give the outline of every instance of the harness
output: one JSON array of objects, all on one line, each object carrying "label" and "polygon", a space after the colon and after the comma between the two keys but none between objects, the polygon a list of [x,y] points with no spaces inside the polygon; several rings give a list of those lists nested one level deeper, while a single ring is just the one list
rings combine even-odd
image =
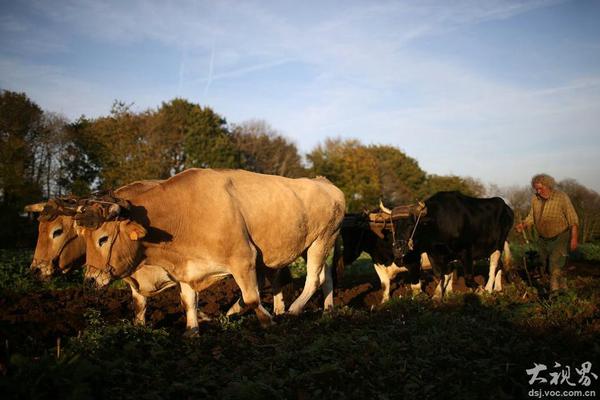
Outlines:
[{"label": "harness", "polygon": [[420,210],[418,216],[417,215],[417,220],[410,236],[408,242],[408,247],[411,251],[414,250],[414,245],[413,238],[421,218],[423,210]]},{"label": "harness", "polygon": [[108,250],[108,258],[104,270],[114,277],[114,273],[115,269],[110,263],[110,259],[111,261],[113,247],[119,235],[119,229],[120,221],[116,221],[118,222],[115,225],[115,232],[113,235],[113,239],[110,244],[110,246]]},{"label": "harness", "polygon": [[106,262],[103,268],[98,268],[94,266],[89,265],[87,266],[100,271],[109,273],[113,277],[117,276],[115,274],[116,269],[110,262],[112,257],[112,253],[113,247],[118,238],[119,234],[119,227],[120,221],[116,221],[114,232],[111,236],[111,240],[108,251],[108,257]]}]

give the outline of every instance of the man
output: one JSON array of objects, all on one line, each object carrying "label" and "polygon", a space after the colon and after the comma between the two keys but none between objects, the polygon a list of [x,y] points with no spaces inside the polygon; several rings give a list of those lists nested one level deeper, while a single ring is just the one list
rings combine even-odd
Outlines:
[{"label": "man", "polygon": [[539,174],[532,177],[531,184],[536,194],[532,197],[530,210],[526,219],[515,227],[518,232],[522,232],[526,227],[534,225],[539,235],[539,250],[540,256],[550,273],[550,291],[566,289],[566,280],[564,276],[564,268],[569,250],[574,251],[578,244],[578,217],[568,196],[563,192],[555,189],[555,180],[547,174]]}]

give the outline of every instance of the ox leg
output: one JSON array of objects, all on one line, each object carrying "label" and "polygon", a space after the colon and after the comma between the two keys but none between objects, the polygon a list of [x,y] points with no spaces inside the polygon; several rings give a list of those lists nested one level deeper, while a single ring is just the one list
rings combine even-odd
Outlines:
[{"label": "ox leg", "polygon": [[432,264],[429,257],[428,257],[427,253],[423,252],[422,254],[421,252],[420,259],[421,267],[424,269],[428,269],[432,268]]},{"label": "ox leg", "polygon": [[271,280],[271,284],[273,295],[273,311],[275,315],[282,315],[285,311],[285,305],[281,282],[280,273],[281,275],[281,270],[276,270]]},{"label": "ox leg", "polygon": [[390,283],[390,278],[387,272],[387,268],[383,265],[379,264],[374,264],[375,270],[380,280],[382,293],[381,301],[380,303],[382,304],[389,301]]},{"label": "ox leg", "polygon": [[441,275],[437,286],[434,292],[433,299],[437,300],[441,300],[443,294],[442,289],[443,282],[444,278],[444,275]]},{"label": "ox leg", "polygon": [[411,292],[413,297],[414,297],[418,296],[421,292],[422,291],[422,287],[421,282],[419,282],[417,283],[409,285],[411,286]]},{"label": "ox leg", "polygon": [[319,281],[323,295],[324,299],[324,311],[328,312],[333,310],[333,280],[331,270],[328,266],[326,262],[324,262],[319,275]]},{"label": "ox leg", "polygon": [[273,324],[272,318],[269,312],[262,306],[258,286],[256,271],[253,266],[246,266],[241,268],[234,268],[235,272],[232,274],[242,293],[242,298],[245,305],[247,307],[254,310],[257,317],[262,327],[265,328]]},{"label": "ox leg", "polygon": [[321,280],[324,280],[324,290],[325,302],[324,309],[333,308],[333,285],[331,281],[331,270],[323,272],[323,268],[328,269],[325,260],[329,249],[334,241],[316,241],[311,245],[307,251],[307,271],[305,283],[303,290],[299,297],[293,302],[289,309],[289,313],[293,315],[299,315],[306,304],[319,287]]},{"label": "ox leg", "polygon": [[180,288],[181,302],[184,308],[186,316],[186,329],[185,336],[194,336],[198,335],[199,329],[198,325],[197,302],[197,293],[190,285],[186,283],[180,282]]},{"label": "ox leg", "polygon": [[494,287],[494,291],[502,291],[502,270],[499,270],[497,273],[495,280]]},{"label": "ox leg", "polygon": [[453,279],[454,273],[453,271],[449,273],[440,273],[440,279],[433,296],[434,299],[439,300],[443,299],[446,292],[452,292],[453,288]]},{"label": "ox leg", "polygon": [[238,298],[238,299],[229,309],[226,313],[226,316],[230,316],[240,314],[244,311],[245,311],[245,307],[241,304],[243,303],[241,298]]},{"label": "ox leg", "polygon": [[145,317],[147,301],[147,297],[140,294],[137,290],[130,286],[131,291],[134,304],[134,313],[135,317],[134,320],[134,324],[136,325],[145,326]]},{"label": "ox leg", "polygon": [[390,294],[391,280],[395,278],[399,272],[403,272],[408,270],[403,267],[399,267],[393,262],[388,268],[384,265],[378,263],[374,263],[374,267],[378,276],[380,280],[382,292],[381,304],[386,303],[390,298]]},{"label": "ox leg", "polygon": [[498,266],[498,262],[501,254],[499,250],[495,250],[490,257],[490,262],[488,280],[485,287],[485,290],[490,293],[493,291],[495,279],[496,279],[496,271]]},{"label": "ox leg", "polygon": [[455,272],[454,271],[447,274],[445,276],[445,283],[443,293],[451,293],[453,290],[453,280]]}]

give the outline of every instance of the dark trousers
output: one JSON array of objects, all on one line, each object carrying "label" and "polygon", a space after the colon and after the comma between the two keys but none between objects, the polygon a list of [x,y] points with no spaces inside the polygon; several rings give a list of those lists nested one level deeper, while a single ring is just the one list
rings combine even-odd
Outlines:
[{"label": "dark trousers", "polygon": [[550,288],[552,291],[562,289],[566,289],[565,266],[568,254],[568,248],[570,240],[570,231],[568,230],[552,238],[546,238],[540,237],[539,244],[539,252],[541,259],[548,270],[550,274]]}]

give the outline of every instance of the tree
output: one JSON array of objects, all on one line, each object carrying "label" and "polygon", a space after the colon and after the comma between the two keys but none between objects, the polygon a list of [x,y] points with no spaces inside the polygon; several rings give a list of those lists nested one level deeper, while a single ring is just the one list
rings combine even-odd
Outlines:
[{"label": "tree", "polygon": [[35,178],[37,170],[34,145],[39,137],[42,125],[43,110],[23,93],[17,93],[3,90],[0,94],[0,241],[3,246],[23,245],[27,238],[32,232],[32,226],[27,224],[19,215],[27,203],[38,200],[41,196],[41,186],[39,180]]},{"label": "tree", "polygon": [[419,166],[416,160],[408,156],[396,147],[387,145],[373,145],[368,147],[368,150],[376,160],[377,169],[379,177],[380,187],[380,196],[386,204],[394,205],[407,204],[419,200],[418,195],[419,188],[423,185],[426,179],[426,174]]},{"label": "tree", "polygon": [[[226,126],[226,120],[217,114],[210,108],[188,103],[186,106],[188,110],[185,122],[184,139],[184,156],[185,160],[184,164],[186,168],[194,167],[227,168],[236,168],[240,166],[240,155],[238,150],[236,149],[234,141]],[[187,102],[184,100],[176,99],[176,101]]]},{"label": "tree", "polygon": [[67,127],[68,125],[66,117],[55,113],[44,112],[42,118],[39,134],[32,146],[34,158],[33,179],[42,190],[44,198],[54,197],[63,194],[63,189],[61,185],[63,171],[61,167],[61,159],[66,150],[67,142]]},{"label": "tree", "polygon": [[401,150],[392,146],[378,145],[366,146],[355,140],[327,139],[324,144],[320,145],[306,156],[311,163],[314,174],[325,175],[345,193],[348,210],[352,212],[362,211],[363,209],[376,207],[381,199],[389,206],[409,203],[417,200],[420,188],[425,180],[426,176],[415,160],[405,155]]},{"label": "tree", "polygon": [[255,120],[251,120],[235,126],[232,129],[233,140],[241,156],[241,167],[247,170],[261,173],[292,177],[300,177],[306,175],[306,171],[302,164],[301,157],[295,144],[289,141],[278,133],[264,121]]},{"label": "tree", "polygon": [[485,188],[482,183],[470,177],[462,177],[453,175],[445,176],[437,175],[428,175],[424,184],[420,188],[419,193],[421,198],[427,198],[440,191],[459,191],[466,195],[477,197],[482,197],[485,193]]},{"label": "tree", "polygon": [[308,160],[312,163],[312,170],[315,175],[321,175],[325,176],[341,189],[346,194],[346,205],[349,212],[358,212],[372,207],[378,203],[381,192],[381,185],[377,160],[369,149],[356,140],[326,139],[324,145],[320,145],[307,155]]},{"label": "tree", "polygon": [[34,103],[23,93],[17,93],[3,90],[0,96],[0,174],[1,200],[4,205],[14,207],[37,196],[41,189],[34,180],[35,170],[34,144],[38,139],[40,134],[43,112],[38,105]]},{"label": "tree", "polygon": [[498,194],[505,199],[513,210],[515,215],[515,223],[520,223],[527,215],[529,211],[531,203],[531,198],[533,194],[530,186],[526,185],[524,186],[514,186],[498,189]]},{"label": "tree", "polygon": [[93,153],[99,167],[99,185],[103,188],[115,188],[136,180],[157,178],[157,158],[153,157],[154,150],[148,138],[147,118],[146,114],[136,114],[131,111],[131,105],[116,101],[113,105],[110,115],[92,120],[79,126],[79,132],[84,136],[80,139]]},{"label": "tree", "polygon": [[96,137],[92,134],[90,128],[91,122],[83,116],[76,121],[65,126],[65,144],[60,155],[59,160],[60,165],[59,186],[65,193],[71,193],[77,195],[87,195],[98,182],[100,178],[100,144]]},{"label": "tree", "polygon": [[600,195],[596,192],[580,184],[575,179],[565,179],[560,182],[558,186],[562,190],[569,196],[578,215],[579,219],[579,239],[582,244],[592,240],[600,234]]}]

